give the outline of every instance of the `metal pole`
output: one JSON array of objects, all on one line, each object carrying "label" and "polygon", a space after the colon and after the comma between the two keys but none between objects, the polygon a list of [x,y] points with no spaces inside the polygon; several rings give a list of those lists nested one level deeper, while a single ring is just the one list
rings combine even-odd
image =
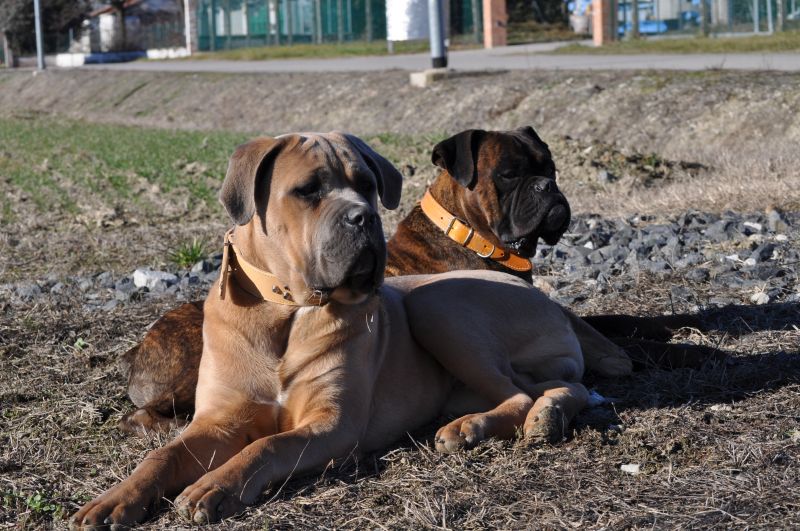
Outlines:
[{"label": "metal pole", "polygon": [[365,4],[366,32],[366,38],[367,42],[371,42],[373,39],[372,9],[371,0],[365,0]]},{"label": "metal pole", "polygon": [[192,40],[191,35],[192,31],[191,22],[191,17],[190,8],[191,10],[190,0],[184,0],[184,31],[185,43],[188,54],[191,55],[192,53]]},{"label": "metal pole", "polygon": [[760,28],[759,0],[753,0],[753,8],[754,12],[753,16],[754,26],[754,32],[759,34]]},{"label": "metal pole", "polygon": [[342,43],[344,39],[344,9],[342,0],[337,0],[336,6],[337,14],[337,42]]},{"label": "metal pole", "polygon": [[286,0],[286,43],[290,46],[294,44],[294,19],[292,11],[292,0]]},{"label": "metal pole", "polygon": [[44,60],[43,39],[41,25],[40,0],[34,0],[35,29],[36,37],[37,59],[37,67],[40,71],[46,68]]},{"label": "metal pole", "polygon": [[447,54],[444,42],[444,30],[442,12],[442,0],[428,0],[429,12],[429,29],[431,56],[433,68],[447,68]]},{"label": "metal pole", "polygon": [[766,0],[766,7],[767,25],[769,34],[774,34],[774,23],[772,15],[772,0]]},{"label": "metal pole", "polygon": [[314,0],[315,8],[315,22],[316,41],[319,45],[323,42],[322,19],[321,0]]}]

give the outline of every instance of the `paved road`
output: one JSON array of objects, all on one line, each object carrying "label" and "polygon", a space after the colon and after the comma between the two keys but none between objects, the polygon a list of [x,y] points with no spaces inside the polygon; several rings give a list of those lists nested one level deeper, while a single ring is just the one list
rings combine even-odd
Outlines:
[{"label": "paved road", "polygon": [[[800,71],[800,53],[750,54],[621,55],[549,55],[541,53],[557,48],[559,42],[506,47],[490,50],[476,50],[454,51],[449,54],[449,66],[456,70],[517,69],[581,70],[592,69],[612,70],[647,69],[680,70],[698,70],[715,69]],[[167,61],[146,61],[101,65],[88,65],[83,68],[150,71],[244,73],[291,72],[329,72],[398,70],[417,71],[430,67],[430,60],[427,54],[399,55],[325,59],[296,59],[259,61],[189,60]]]}]

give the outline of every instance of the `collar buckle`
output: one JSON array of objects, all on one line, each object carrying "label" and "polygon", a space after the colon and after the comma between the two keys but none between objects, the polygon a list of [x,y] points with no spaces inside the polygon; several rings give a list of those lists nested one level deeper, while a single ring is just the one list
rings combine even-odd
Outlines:
[{"label": "collar buckle", "polygon": [[489,253],[483,254],[479,251],[475,251],[478,256],[482,258],[489,258],[493,255],[496,250],[496,246],[493,244],[491,246],[491,250],[487,252]]},{"label": "collar buckle", "polygon": [[[447,227],[444,231],[445,235],[449,237],[463,246],[467,246],[468,243],[472,238],[475,233],[474,228],[471,227],[466,223],[455,217],[452,217]],[[453,229],[455,224],[457,221],[465,227],[469,227],[469,230],[463,242],[459,242],[452,237],[450,233]]]}]

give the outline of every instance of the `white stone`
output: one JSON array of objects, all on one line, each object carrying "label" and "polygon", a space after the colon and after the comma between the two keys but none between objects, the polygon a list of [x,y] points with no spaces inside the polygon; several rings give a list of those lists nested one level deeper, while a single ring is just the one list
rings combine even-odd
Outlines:
[{"label": "white stone", "polygon": [[761,232],[763,229],[763,225],[759,223],[755,222],[745,221],[742,225],[752,229],[757,232]]},{"label": "white stone", "polygon": [[162,281],[169,285],[176,283],[178,279],[176,275],[166,272],[153,270],[146,268],[136,269],[133,275],[133,283],[137,288],[146,287],[149,289],[153,289],[160,281]]},{"label": "white stone", "polygon": [[418,72],[412,72],[409,78],[411,86],[419,88],[425,88],[442,79],[448,77],[450,71],[446,68],[433,68]]},{"label": "white stone", "polygon": [[750,298],[751,302],[757,305],[761,305],[766,304],[770,301],[770,297],[766,293],[762,292],[758,292],[753,294]]},{"label": "white stone", "polygon": [[640,473],[640,464],[631,463],[627,464],[624,464],[619,467],[622,471],[632,475],[636,475]]}]

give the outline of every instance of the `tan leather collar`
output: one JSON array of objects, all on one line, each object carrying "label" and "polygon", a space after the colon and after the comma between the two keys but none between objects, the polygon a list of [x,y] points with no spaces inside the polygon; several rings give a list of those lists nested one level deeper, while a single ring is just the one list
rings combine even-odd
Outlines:
[{"label": "tan leather collar", "polygon": [[531,271],[532,265],[529,260],[509,250],[498,247],[476,232],[467,224],[454,216],[435,200],[429,189],[425,194],[420,203],[421,208],[424,214],[451,239],[461,245],[473,251],[482,258],[489,258],[515,271],[522,272]]},{"label": "tan leather collar", "polygon": [[279,304],[293,306],[323,306],[327,301],[327,296],[320,292],[314,292],[302,302],[296,301],[288,286],[281,282],[276,275],[262,270],[245,260],[233,242],[233,235],[234,229],[230,229],[225,235],[222,261],[219,282],[220,298],[224,300],[227,278],[230,273],[241,288],[250,294],[263,300]]}]

